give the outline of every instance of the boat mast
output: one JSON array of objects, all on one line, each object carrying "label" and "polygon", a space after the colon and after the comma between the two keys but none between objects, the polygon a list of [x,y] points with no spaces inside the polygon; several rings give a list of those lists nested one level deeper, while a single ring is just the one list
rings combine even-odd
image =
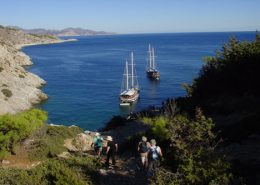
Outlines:
[{"label": "boat mast", "polygon": [[130,89],[127,87],[129,86],[128,83],[128,63],[126,59],[126,90]]},{"label": "boat mast", "polygon": [[152,66],[152,62],[151,64],[152,61],[151,50],[151,45],[149,43],[149,68],[150,70]]},{"label": "boat mast", "polygon": [[152,69],[155,69],[155,59],[154,52],[154,48],[152,48]]},{"label": "boat mast", "polygon": [[134,60],[133,56],[133,52],[131,52],[131,84],[133,89],[134,87],[134,67],[133,60]]}]

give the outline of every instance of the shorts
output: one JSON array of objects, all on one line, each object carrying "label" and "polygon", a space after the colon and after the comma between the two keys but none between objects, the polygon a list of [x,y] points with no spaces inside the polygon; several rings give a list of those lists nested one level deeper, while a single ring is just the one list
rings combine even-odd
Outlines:
[{"label": "shorts", "polygon": [[140,153],[140,155],[142,163],[148,162],[147,161],[148,155],[147,151],[146,153]]},{"label": "shorts", "polygon": [[97,147],[94,147],[95,152],[98,152],[102,150],[102,147],[95,146]]}]

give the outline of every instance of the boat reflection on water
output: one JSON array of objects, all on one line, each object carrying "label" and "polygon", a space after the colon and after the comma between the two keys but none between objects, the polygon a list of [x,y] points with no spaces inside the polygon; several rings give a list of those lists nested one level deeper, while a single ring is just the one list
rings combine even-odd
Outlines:
[{"label": "boat reflection on water", "polygon": [[147,79],[148,83],[150,84],[148,90],[148,97],[152,99],[156,98],[158,95],[158,88],[160,85],[161,80],[151,80]]},{"label": "boat reflection on water", "polygon": [[124,106],[124,105],[121,104],[119,107],[120,107],[121,114],[122,113],[125,115],[129,115],[135,111],[136,109],[137,101],[136,101],[132,103]]}]

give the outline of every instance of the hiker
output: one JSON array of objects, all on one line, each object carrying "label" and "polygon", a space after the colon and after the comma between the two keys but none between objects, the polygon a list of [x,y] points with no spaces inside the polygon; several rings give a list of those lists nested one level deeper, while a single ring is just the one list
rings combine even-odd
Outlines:
[{"label": "hiker", "polygon": [[148,151],[150,147],[150,143],[148,141],[147,143],[147,138],[144,136],[142,136],[142,138],[140,142],[138,144],[137,151],[139,152],[141,159],[142,169],[146,169],[148,166]]},{"label": "hiker", "polygon": [[107,157],[106,161],[106,165],[109,165],[109,160],[111,156],[112,159],[112,165],[115,165],[116,161],[115,160],[115,155],[118,150],[118,144],[114,142],[112,137],[111,136],[107,136],[107,140],[108,140],[106,153]]},{"label": "hiker", "polygon": [[157,167],[160,165],[160,158],[162,158],[162,152],[160,147],[158,146],[156,146],[156,141],[157,140],[153,139],[150,141],[151,147],[149,148],[148,155],[149,164],[148,169],[148,175],[151,176],[152,176],[155,169]]},{"label": "hiker", "polygon": [[94,149],[95,153],[99,156],[97,157],[100,157],[102,149],[103,143],[103,139],[100,135],[100,133],[96,132],[95,135],[93,142],[91,145],[92,148],[94,145]]}]

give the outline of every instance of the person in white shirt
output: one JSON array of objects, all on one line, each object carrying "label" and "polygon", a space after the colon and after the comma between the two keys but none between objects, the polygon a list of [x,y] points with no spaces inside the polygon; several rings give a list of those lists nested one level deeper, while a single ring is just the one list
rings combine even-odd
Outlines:
[{"label": "person in white shirt", "polygon": [[162,156],[162,151],[160,147],[158,146],[156,146],[156,141],[157,140],[153,139],[150,141],[151,147],[149,148],[148,157],[149,162],[148,171],[148,175],[151,176],[152,176],[155,169],[157,167],[160,165],[160,158],[162,158],[163,154]]}]

